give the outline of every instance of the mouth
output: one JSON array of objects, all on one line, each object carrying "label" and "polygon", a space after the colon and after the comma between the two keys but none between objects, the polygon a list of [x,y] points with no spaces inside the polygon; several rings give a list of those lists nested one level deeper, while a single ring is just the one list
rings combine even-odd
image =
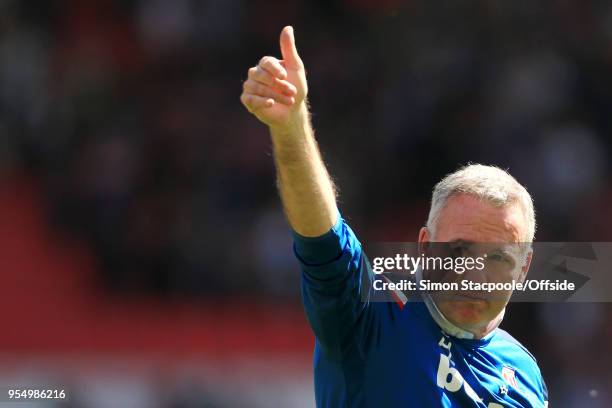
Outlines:
[{"label": "mouth", "polygon": [[483,304],[488,304],[488,298],[483,295],[472,293],[467,293],[461,292],[463,293],[458,293],[454,294],[453,299],[455,301],[482,305]]}]

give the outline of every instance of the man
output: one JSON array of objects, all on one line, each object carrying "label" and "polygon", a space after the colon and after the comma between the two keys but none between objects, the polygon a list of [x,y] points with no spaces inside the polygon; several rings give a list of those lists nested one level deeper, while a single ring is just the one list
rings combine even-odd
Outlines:
[{"label": "man", "polygon": [[[263,57],[257,66],[249,69],[240,99],[247,109],[270,128],[281,196],[286,214],[295,236],[294,251],[302,267],[302,290],[305,309],[316,338],[314,361],[315,369],[315,398],[318,407],[541,407],[547,406],[547,391],[536,361],[524,347],[497,326],[501,321],[509,296],[493,300],[477,297],[460,300],[422,294],[423,302],[391,303],[362,301],[362,292],[372,288],[362,285],[363,278],[373,280],[358,239],[339,214],[336,204],[334,187],[321,159],[311,126],[306,102],[307,86],[304,66],[296,49],[292,27],[284,27],[280,37],[282,60],[271,57]],[[432,242],[471,243],[524,243],[533,241],[535,222],[532,200],[526,190],[506,172],[493,167],[472,164],[448,176],[435,187],[427,226],[421,229],[418,240],[425,247]],[[517,273],[516,279],[524,279],[532,256],[529,251],[524,258],[508,256],[506,260]]]}]

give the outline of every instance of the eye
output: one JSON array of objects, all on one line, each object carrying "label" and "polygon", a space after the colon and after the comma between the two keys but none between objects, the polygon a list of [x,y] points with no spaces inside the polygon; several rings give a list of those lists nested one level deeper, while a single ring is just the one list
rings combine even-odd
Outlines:
[{"label": "eye", "polygon": [[463,245],[455,245],[451,246],[451,252],[453,256],[458,257],[462,256],[466,253],[467,249],[467,246]]},{"label": "eye", "polygon": [[492,253],[494,254],[488,254],[486,259],[497,262],[511,263],[511,260],[506,256],[502,254],[496,253]]}]

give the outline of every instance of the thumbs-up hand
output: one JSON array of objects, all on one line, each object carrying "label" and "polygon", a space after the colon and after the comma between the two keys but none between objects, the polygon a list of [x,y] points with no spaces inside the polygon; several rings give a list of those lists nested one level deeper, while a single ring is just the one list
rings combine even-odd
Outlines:
[{"label": "thumbs-up hand", "polygon": [[304,66],[296,48],[293,30],[291,26],[283,27],[280,37],[280,44],[282,60],[269,56],[263,57],[255,67],[251,67],[248,71],[248,78],[243,84],[243,91],[240,98],[245,107],[261,121],[270,127],[279,130],[286,129],[299,120],[301,115],[308,115],[303,103],[307,94],[307,85]]}]

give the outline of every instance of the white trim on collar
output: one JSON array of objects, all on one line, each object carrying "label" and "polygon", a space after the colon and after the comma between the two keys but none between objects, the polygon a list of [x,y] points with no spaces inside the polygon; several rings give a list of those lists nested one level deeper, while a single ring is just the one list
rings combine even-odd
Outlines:
[{"label": "white trim on collar", "polygon": [[[448,334],[459,339],[474,339],[474,334],[457,326],[452,323],[444,316],[428,293],[420,292],[422,298],[431,316],[441,329]],[[486,339],[493,335],[495,331],[503,319],[505,312],[505,307],[497,317],[497,322],[494,328],[482,339]],[[420,267],[416,272],[416,276],[417,288],[422,277],[422,271]]]}]

